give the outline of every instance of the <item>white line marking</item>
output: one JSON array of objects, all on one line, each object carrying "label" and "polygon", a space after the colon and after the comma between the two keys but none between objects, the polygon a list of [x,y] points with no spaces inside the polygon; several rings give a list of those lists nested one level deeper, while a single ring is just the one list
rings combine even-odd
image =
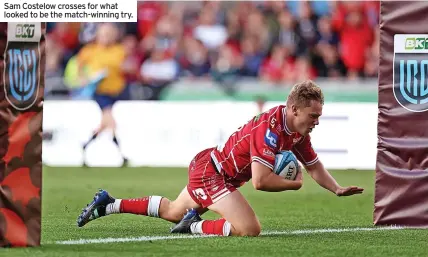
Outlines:
[{"label": "white line marking", "polygon": [[311,229],[305,230],[283,231],[269,231],[265,233],[262,233],[262,235],[286,235],[307,234],[328,233],[353,232],[366,231],[392,230],[406,229],[403,227],[394,226],[390,226],[388,227],[366,228],[341,228],[333,229],[335,228],[325,229]]},{"label": "white line marking", "polygon": [[88,239],[69,240],[63,241],[56,241],[55,244],[73,245],[86,244],[108,243],[131,242],[154,241],[164,240],[185,239],[190,239],[206,237],[212,237],[215,235],[179,235],[177,236],[143,236],[139,237],[119,238],[110,238]]},{"label": "white line marking", "polygon": [[[154,241],[164,240],[187,239],[192,239],[210,237],[215,237],[215,235],[178,235],[176,236],[144,236],[138,237],[116,238],[109,238],[87,239],[70,240],[62,241],[58,241],[51,243],[46,243],[49,244],[76,245],[88,244],[111,243],[131,242]],[[270,231],[262,232],[262,236],[265,235],[267,236],[272,235],[291,235],[306,234],[329,233],[354,232],[365,231],[397,230],[402,229],[406,227],[390,226],[388,227],[364,228],[341,228],[319,229],[298,230],[290,231]]]}]

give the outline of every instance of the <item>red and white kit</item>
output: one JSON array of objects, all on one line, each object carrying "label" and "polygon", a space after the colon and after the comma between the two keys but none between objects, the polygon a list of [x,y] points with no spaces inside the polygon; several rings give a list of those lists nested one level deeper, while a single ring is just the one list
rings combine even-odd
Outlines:
[{"label": "red and white kit", "polygon": [[203,207],[207,207],[234,191],[245,183],[251,179],[251,162],[256,161],[272,169],[275,163],[275,154],[280,151],[285,150],[290,150],[295,154],[299,161],[305,165],[312,165],[318,161],[318,157],[311,145],[310,136],[304,136],[289,130],[285,122],[286,112],[284,105],[280,105],[269,110],[253,118],[231,135],[224,145],[213,148],[206,149],[196,155],[190,164],[189,169],[189,182],[187,188],[190,194],[195,201]]}]

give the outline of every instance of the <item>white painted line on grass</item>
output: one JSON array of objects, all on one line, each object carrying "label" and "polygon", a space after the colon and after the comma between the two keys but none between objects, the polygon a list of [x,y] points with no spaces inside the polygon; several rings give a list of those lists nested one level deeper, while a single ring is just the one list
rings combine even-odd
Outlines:
[{"label": "white painted line on grass", "polygon": [[[57,241],[52,244],[73,245],[91,244],[110,243],[133,242],[152,241],[166,240],[185,239],[192,239],[210,237],[216,237],[213,235],[178,235],[174,236],[145,236],[137,237],[115,238],[82,239],[74,240]],[[387,227],[365,228],[338,228],[316,229],[299,230],[287,231],[270,231],[262,232],[262,236],[265,235],[267,236],[272,235],[289,235],[306,234],[329,233],[353,232],[366,231],[394,230],[403,229],[405,227],[392,226]]]},{"label": "white painted line on grass", "polygon": [[131,242],[154,241],[164,240],[185,239],[190,239],[206,237],[215,237],[215,235],[179,235],[175,236],[143,236],[139,237],[117,238],[110,238],[88,239],[69,240],[63,241],[56,241],[55,244],[75,245],[78,244],[91,244],[108,243]]},{"label": "white painted line on grass", "polygon": [[394,226],[387,226],[389,227],[364,228],[360,227],[361,228],[341,228],[313,229],[304,230],[284,231],[269,231],[265,233],[262,233],[262,235],[285,235],[306,234],[327,233],[353,232],[364,231],[368,231],[389,230],[393,230],[404,229],[404,227]]}]

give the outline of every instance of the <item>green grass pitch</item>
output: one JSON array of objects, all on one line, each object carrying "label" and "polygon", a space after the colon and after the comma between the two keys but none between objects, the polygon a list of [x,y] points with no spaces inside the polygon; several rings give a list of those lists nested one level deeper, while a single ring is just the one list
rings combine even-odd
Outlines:
[{"label": "green grass pitch", "polygon": [[[113,215],[96,220],[81,228],[76,227],[76,219],[81,209],[90,201],[98,188],[106,189],[116,198],[132,198],[150,195],[161,195],[173,199],[187,183],[187,173],[186,169],[161,168],[59,168],[45,167],[43,173],[43,187],[42,246],[35,248],[9,249],[0,249],[0,256],[88,256],[92,257],[105,256],[239,256],[318,256],[372,256],[428,256],[428,230],[391,230],[326,232],[322,229],[359,228],[372,228],[374,189],[374,171],[332,171],[333,176],[343,185],[357,185],[365,188],[364,194],[350,197],[339,198],[317,185],[308,175],[304,173],[304,187],[299,191],[275,193],[255,191],[249,183],[240,189],[253,207],[261,222],[264,235],[256,238],[219,237],[170,239],[173,235],[169,233],[170,223],[158,219],[128,214]],[[162,240],[154,240],[71,245],[63,245],[56,242],[66,240],[115,238],[135,238],[160,236]],[[217,214],[207,213],[203,218],[217,218]],[[306,230],[306,232],[294,234],[296,230]],[[315,230],[323,230],[317,234]],[[281,232],[276,234],[271,231]]]}]

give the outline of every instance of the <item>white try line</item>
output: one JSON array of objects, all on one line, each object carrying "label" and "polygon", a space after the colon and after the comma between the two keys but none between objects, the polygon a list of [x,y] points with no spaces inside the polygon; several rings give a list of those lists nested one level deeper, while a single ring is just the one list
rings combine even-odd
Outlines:
[{"label": "white try line", "polygon": [[[53,242],[53,244],[72,245],[92,244],[109,243],[133,242],[152,241],[166,240],[185,239],[192,239],[210,237],[216,237],[212,235],[177,235],[175,236],[146,236],[136,237],[114,238],[83,239],[73,240],[59,241]],[[347,228],[313,229],[304,230],[284,231],[270,231],[262,232],[262,236],[277,235],[293,235],[306,234],[329,233],[354,232],[365,231],[397,230],[402,229],[405,227],[392,226],[388,227],[368,228]],[[46,244],[52,244],[51,242]]]}]

